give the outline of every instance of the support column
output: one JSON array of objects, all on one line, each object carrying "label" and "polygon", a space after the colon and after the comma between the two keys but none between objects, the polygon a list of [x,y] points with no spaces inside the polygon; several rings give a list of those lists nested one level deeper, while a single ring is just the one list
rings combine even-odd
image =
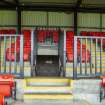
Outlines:
[{"label": "support column", "polygon": [[74,33],[76,37],[78,33],[76,32],[78,31],[77,28],[77,22],[78,22],[77,18],[78,20],[77,15],[77,10],[75,10],[74,13]]},{"label": "support column", "polygon": [[21,34],[21,10],[20,6],[17,6],[17,28],[18,34]]}]

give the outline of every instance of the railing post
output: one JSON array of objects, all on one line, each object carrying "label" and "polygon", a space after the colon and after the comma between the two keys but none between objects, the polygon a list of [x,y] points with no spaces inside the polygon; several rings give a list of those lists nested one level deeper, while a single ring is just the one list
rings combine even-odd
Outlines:
[{"label": "railing post", "polygon": [[4,73],[6,73],[6,36],[4,34]]},{"label": "railing post", "polygon": [[24,66],[23,57],[24,49],[23,51],[24,47],[24,42],[23,35],[20,35],[20,71],[23,78],[24,76]]},{"label": "railing post", "polygon": [[34,65],[34,30],[31,30],[31,77],[33,75]]},{"label": "railing post", "polygon": [[63,60],[63,65],[64,77],[66,75],[65,71],[66,73],[66,31],[64,29],[64,34],[63,37],[64,37],[63,41],[64,39],[63,43],[64,41],[63,46],[63,53],[64,51]]},{"label": "railing post", "polygon": [[73,63],[73,78],[76,79],[77,77],[77,38],[78,37],[74,36],[74,53],[73,51],[74,55],[73,53],[74,57],[72,58],[74,58]]}]

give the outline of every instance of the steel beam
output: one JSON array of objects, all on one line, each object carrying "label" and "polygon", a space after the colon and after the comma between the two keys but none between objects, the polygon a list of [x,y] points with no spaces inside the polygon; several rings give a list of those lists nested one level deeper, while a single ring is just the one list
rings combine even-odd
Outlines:
[{"label": "steel beam", "polygon": [[76,6],[74,7],[79,8],[82,2],[82,0],[77,0]]},{"label": "steel beam", "polygon": [[15,5],[17,4],[6,0],[0,0],[0,2],[6,5],[12,5],[10,6]]},{"label": "steel beam", "polygon": [[[78,7],[77,12],[83,12],[87,13],[85,12],[90,13],[105,13],[105,7],[79,7],[81,2],[78,0],[78,1],[77,5],[73,6],[69,5],[27,5],[29,4],[25,5],[20,4],[20,6],[21,10],[30,11],[28,10],[35,11],[53,11],[51,12],[56,11],[65,11],[69,12],[67,11],[74,12],[76,8],[77,7]],[[5,4],[6,5],[2,5],[1,3],[0,8],[0,9],[5,10],[16,10],[16,7],[17,5],[7,5],[7,1]],[[6,2],[4,0],[0,0],[0,2]],[[11,4],[11,2],[9,3]],[[13,2],[12,4],[14,4]]]}]

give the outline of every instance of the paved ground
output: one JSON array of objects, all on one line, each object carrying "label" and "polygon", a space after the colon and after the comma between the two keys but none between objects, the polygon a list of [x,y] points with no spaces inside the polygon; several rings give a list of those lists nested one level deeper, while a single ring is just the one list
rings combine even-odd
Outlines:
[{"label": "paved ground", "polygon": [[13,103],[13,105],[92,105],[90,103],[84,100],[78,100],[64,101],[66,100],[62,101],[50,100],[37,100],[35,101],[36,100],[30,102],[30,101],[21,102],[23,101],[18,101]]}]

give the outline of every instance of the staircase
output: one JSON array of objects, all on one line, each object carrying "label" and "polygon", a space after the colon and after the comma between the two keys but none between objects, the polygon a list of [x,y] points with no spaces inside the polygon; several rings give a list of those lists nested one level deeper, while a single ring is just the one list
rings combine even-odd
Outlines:
[{"label": "staircase", "polygon": [[36,77],[34,78],[25,78],[24,81],[24,100],[28,100],[43,99],[60,99],[58,100],[62,99],[60,100],[67,99],[71,99],[73,98],[72,91],[73,80],[71,79],[59,77],[60,78],[54,77]]}]

